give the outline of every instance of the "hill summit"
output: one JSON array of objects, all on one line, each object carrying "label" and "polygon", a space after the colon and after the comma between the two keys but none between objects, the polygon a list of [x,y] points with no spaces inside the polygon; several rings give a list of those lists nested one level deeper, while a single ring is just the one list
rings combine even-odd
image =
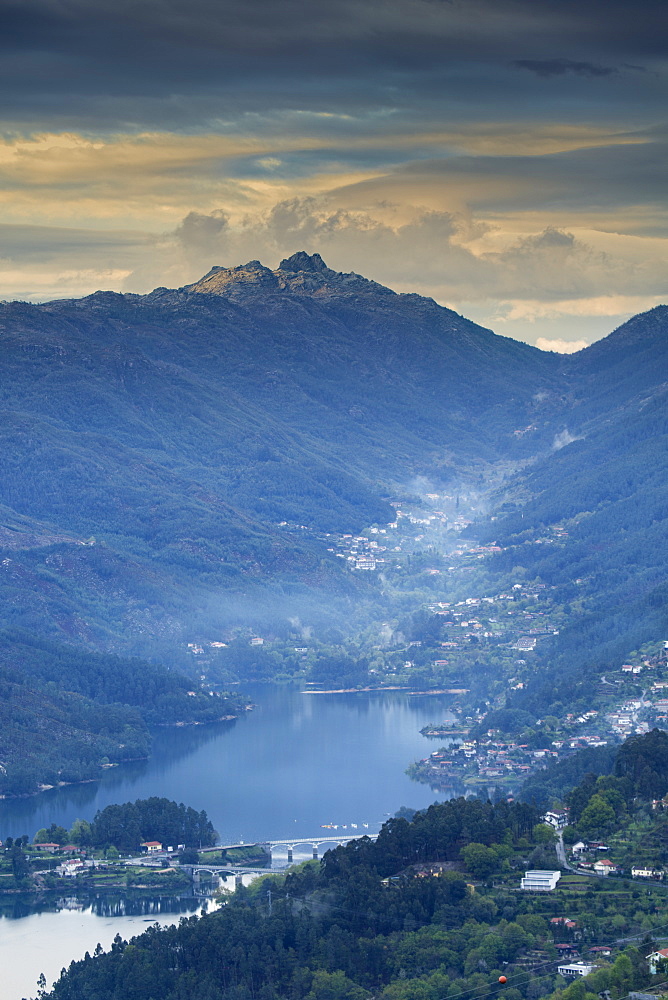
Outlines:
[{"label": "hill summit", "polygon": [[326,296],[358,294],[383,294],[395,296],[395,292],[383,285],[352,272],[346,273],[336,271],[328,267],[318,253],[309,254],[304,251],[299,251],[282,260],[276,270],[272,270],[256,260],[231,268],[215,266],[200,280],[186,287],[189,291],[207,294],[223,295],[234,300],[245,298],[248,294],[289,292],[295,294]]}]

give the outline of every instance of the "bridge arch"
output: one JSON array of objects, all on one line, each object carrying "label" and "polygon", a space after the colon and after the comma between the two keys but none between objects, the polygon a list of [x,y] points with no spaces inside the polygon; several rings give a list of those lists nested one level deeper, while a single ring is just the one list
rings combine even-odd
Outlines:
[{"label": "bridge arch", "polygon": [[299,847],[312,848],[312,859],[318,859],[323,846],[326,849],[344,845],[353,840],[360,838],[356,836],[343,835],[340,837],[331,837],[295,839],[287,839],[284,841],[273,841],[262,845],[268,850],[271,856],[274,849],[278,849],[282,848],[286,850],[288,863],[293,862],[294,849]]}]

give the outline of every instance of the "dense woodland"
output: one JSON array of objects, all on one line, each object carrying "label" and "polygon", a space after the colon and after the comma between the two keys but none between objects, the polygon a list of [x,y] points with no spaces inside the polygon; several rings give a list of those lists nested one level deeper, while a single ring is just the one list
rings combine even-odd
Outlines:
[{"label": "dense woodland", "polygon": [[0,748],[0,793],[14,795],[34,792],[40,784],[55,784],[99,777],[104,766],[149,755],[151,742],[149,726],[212,721],[240,713],[242,702],[238,696],[210,695],[197,689],[185,674],[137,660],[88,652],[73,646],[34,637],[20,630],[0,633]]},{"label": "dense woodland", "polygon": [[[526,472],[514,489],[527,488],[533,496],[516,513],[480,532],[481,539],[493,538],[505,550],[490,561],[490,573],[506,576],[519,566],[528,579],[538,579],[554,589],[554,601],[576,611],[564,629],[541,650],[541,664],[527,690],[513,698],[513,704],[539,714],[552,712],[554,706],[586,699],[591,679],[622,663],[629,652],[651,639],[668,636],[668,593],[664,571],[668,550],[668,421],[664,395],[645,401],[642,411],[597,429]],[[566,528],[568,538],[560,544],[536,544],[555,524]]]},{"label": "dense woodland", "polygon": [[215,845],[218,836],[204,809],[198,812],[192,808],[161,797],[151,797],[144,800],[110,805],[97,812],[92,821],[76,820],[70,831],[53,823],[50,828],[37,831],[34,838],[36,843],[74,844],[84,848],[114,848],[125,853],[139,853],[143,842],[156,841],[175,849],[180,845],[190,849]]}]

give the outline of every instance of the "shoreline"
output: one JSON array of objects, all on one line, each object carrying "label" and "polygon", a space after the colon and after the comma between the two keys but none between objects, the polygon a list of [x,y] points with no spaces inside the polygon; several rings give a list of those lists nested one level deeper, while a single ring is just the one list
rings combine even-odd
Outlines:
[{"label": "shoreline", "polygon": [[[98,782],[104,777],[104,772],[123,765],[139,761],[147,761],[151,759],[153,751],[146,756],[129,758],[101,766],[102,773],[99,775],[70,782],[62,781],[53,785],[40,783],[36,791],[16,794],[0,794],[0,802],[4,801],[8,802],[32,798],[49,791],[66,787],[74,787],[82,784]],[[182,728],[188,726],[202,726],[213,725],[225,721],[233,721],[241,717],[241,712],[250,711],[255,708],[255,704],[246,704],[238,715],[229,715],[207,721],[179,721],[172,723],[160,723],[154,728],[158,729],[169,728]]]},{"label": "shoreline", "polygon": [[426,696],[450,694],[455,695],[459,695],[468,693],[470,689],[460,688],[456,688],[425,690],[420,689],[418,690],[411,689],[407,686],[382,686],[378,687],[351,688],[341,689],[303,689],[300,693],[309,695],[355,693],[367,693],[391,691],[404,691],[412,696]]}]

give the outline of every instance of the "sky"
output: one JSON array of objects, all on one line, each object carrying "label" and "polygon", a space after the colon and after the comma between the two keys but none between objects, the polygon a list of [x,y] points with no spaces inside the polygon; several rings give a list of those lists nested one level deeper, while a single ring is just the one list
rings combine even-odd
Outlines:
[{"label": "sky", "polygon": [[241,0],[0,0],[0,84],[3,96],[0,135],[0,298],[39,301],[87,294],[101,288],[135,293],[187,284],[217,265],[234,266],[256,258],[271,267],[297,250],[320,253],[335,270],[355,271],[400,291],[418,291],[500,333],[551,350],[574,351],[610,332],[631,315],[668,301],[668,4],[661,0]]}]

